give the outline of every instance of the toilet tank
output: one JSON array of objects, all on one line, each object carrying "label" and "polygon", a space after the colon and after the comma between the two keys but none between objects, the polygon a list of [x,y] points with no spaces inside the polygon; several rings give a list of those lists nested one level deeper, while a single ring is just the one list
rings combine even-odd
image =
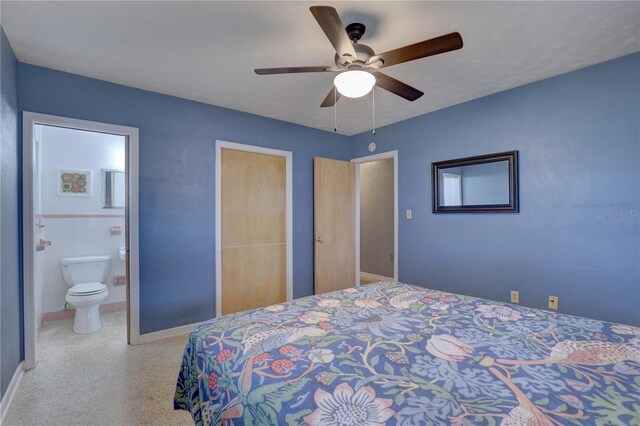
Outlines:
[{"label": "toilet tank", "polygon": [[71,257],[65,258],[61,258],[61,263],[64,280],[66,284],[70,287],[80,283],[95,282],[102,282],[106,279],[111,258],[111,255],[101,255],[97,256]]}]

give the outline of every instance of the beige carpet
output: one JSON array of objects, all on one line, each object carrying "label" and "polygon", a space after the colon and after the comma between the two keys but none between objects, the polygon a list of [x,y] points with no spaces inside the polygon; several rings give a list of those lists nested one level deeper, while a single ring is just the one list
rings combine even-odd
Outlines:
[{"label": "beige carpet", "polygon": [[127,346],[126,341],[126,321],[124,311],[102,315],[104,327],[96,333],[80,336],[72,332],[72,319],[58,321],[44,325],[39,336],[39,361],[36,368],[26,372],[5,418],[3,425],[152,425],[193,425],[190,415],[186,411],[173,411],[173,393],[182,354],[187,337],[186,335],[138,346]]}]

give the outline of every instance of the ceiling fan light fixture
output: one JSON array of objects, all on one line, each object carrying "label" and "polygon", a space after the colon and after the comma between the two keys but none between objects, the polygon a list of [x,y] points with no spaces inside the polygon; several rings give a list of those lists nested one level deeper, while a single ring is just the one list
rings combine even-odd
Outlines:
[{"label": "ceiling fan light fixture", "polygon": [[360,70],[348,70],[337,75],[334,80],[334,84],[340,94],[350,98],[358,98],[364,96],[370,92],[376,83],[376,79],[371,73]]}]

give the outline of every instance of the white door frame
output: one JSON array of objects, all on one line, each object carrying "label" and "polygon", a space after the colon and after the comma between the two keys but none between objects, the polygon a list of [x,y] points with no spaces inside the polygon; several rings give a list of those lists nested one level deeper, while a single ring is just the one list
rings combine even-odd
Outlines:
[{"label": "white door frame", "polygon": [[398,281],[398,266],[399,262],[398,249],[398,151],[394,150],[386,152],[358,158],[352,159],[351,162],[356,163],[355,180],[355,195],[356,235],[355,242],[356,268],[355,272],[356,286],[360,285],[361,276],[360,265],[360,164],[391,158],[394,160],[394,277],[394,281]]},{"label": "white door frame", "polygon": [[222,174],[221,153],[222,149],[230,149],[241,151],[285,157],[286,169],[286,213],[286,301],[293,301],[293,235],[292,182],[293,152],[267,148],[219,140],[216,140],[215,163],[215,226],[216,274],[215,293],[216,297],[215,306],[215,316],[218,317],[222,315],[222,257],[221,214],[222,210],[221,201],[221,178]]},{"label": "white door frame", "polygon": [[67,128],[125,136],[128,141],[127,163],[128,181],[128,201],[129,279],[129,293],[127,299],[129,310],[129,335],[131,344],[138,344],[140,339],[139,318],[139,247],[138,230],[139,144],[139,133],[137,128],[29,112],[24,111],[23,116],[23,240],[24,307],[23,311],[25,352],[24,369],[30,369],[36,367],[37,327],[35,316],[34,259],[34,207],[33,203],[34,141],[33,132],[35,124]]}]

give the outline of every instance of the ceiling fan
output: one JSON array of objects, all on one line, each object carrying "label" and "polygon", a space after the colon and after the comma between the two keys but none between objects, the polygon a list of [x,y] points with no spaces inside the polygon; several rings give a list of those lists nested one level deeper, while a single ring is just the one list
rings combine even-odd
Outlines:
[{"label": "ceiling fan", "polygon": [[376,70],[402,63],[463,48],[463,41],[459,33],[455,32],[382,53],[377,55],[371,47],[358,43],[367,28],[361,23],[351,23],[345,28],[335,8],[328,6],[311,6],[310,11],[337,52],[334,59],[335,65],[327,66],[313,66],[254,69],[255,73],[260,75],[317,72],[339,72],[334,81],[334,86],[322,103],[320,107],[329,107],[334,105],[340,95],[356,98],[366,95],[375,85],[410,101],[414,101],[422,96],[423,92]]}]

